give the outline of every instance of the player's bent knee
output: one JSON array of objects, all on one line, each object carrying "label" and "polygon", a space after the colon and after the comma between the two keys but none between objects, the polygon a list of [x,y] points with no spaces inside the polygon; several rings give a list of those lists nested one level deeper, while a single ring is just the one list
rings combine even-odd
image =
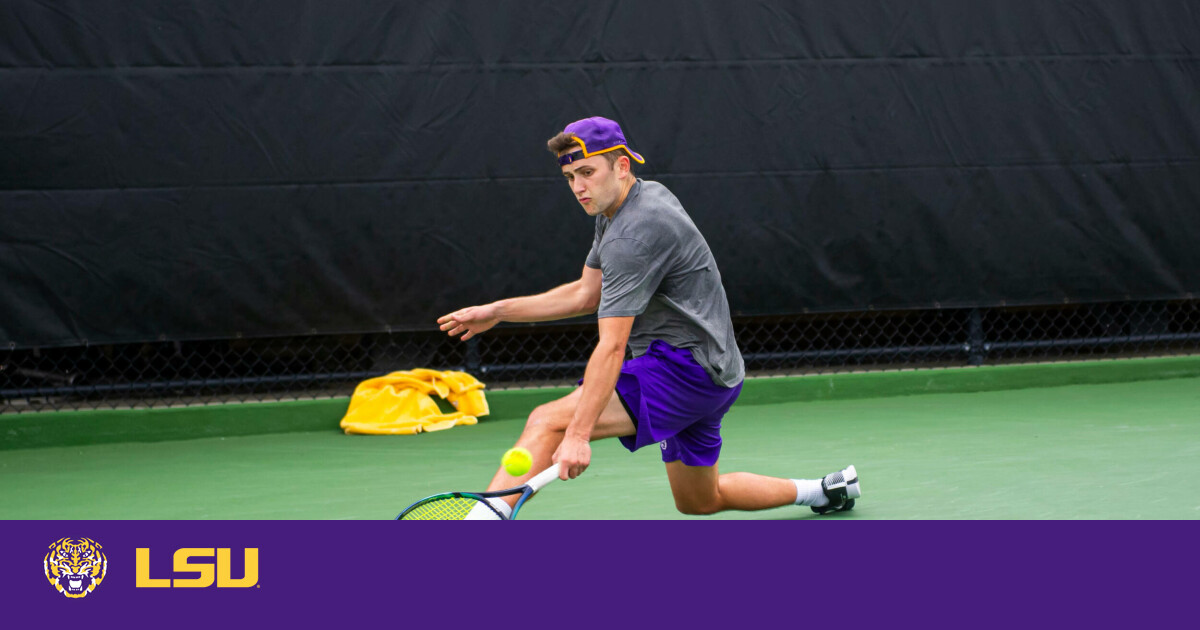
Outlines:
[{"label": "player's bent knee", "polygon": [[528,417],[525,430],[526,434],[541,434],[557,432],[565,429],[558,414],[552,405],[541,405],[533,410]]},{"label": "player's bent knee", "polygon": [[710,515],[721,511],[720,506],[715,502],[706,502],[684,501],[676,499],[675,505],[679,512],[686,515]]}]

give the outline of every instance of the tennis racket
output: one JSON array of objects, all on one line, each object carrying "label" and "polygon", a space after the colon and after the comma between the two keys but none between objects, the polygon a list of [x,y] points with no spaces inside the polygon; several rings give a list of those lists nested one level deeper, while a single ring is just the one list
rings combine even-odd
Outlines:
[{"label": "tennis racket", "polygon": [[[478,505],[484,506],[502,520],[515,519],[519,510],[528,499],[550,482],[559,478],[559,465],[556,463],[519,486],[502,490],[487,492],[450,492],[438,494],[417,501],[399,514],[396,520],[463,520]],[[511,516],[506,517],[497,510],[485,499],[515,495],[521,495],[512,510]]]}]

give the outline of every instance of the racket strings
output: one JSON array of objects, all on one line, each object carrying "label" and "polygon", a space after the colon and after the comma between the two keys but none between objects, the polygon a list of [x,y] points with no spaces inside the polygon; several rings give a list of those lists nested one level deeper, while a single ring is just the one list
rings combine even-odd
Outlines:
[{"label": "racket strings", "polygon": [[427,501],[415,506],[402,515],[399,520],[463,520],[480,501],[474,498],[459,496],[442,496]]}]

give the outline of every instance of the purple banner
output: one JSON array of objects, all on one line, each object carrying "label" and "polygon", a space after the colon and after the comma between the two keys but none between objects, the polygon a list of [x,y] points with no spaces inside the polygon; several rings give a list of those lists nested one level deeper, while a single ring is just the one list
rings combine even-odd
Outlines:
[{"label": "purple banner", "polygon": [[582,522],[430,523],[289,521],[184,521],[0,522],[0,599],[5,627],[87,627],[74,624],[180,627],[316,626],[378,619],[402,628],[418,623],[434,627],[586,626],[662,623],[756,628],[769,624],[917,624],[945,626],[1082,624],[1088,622],[1145,624],[1182,613],[1195,588],[1196,522],[860,522],[834,519],[810,522]]}]

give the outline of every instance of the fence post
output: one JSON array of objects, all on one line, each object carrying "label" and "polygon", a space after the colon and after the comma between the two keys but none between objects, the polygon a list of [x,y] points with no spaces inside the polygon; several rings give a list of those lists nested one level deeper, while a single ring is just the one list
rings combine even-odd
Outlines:
[{"label": "fence post", "polygon": [[968,364],[972,366],[979,366],[983,365],[985,358],[985,343],[982,322],[982,313],[980,308],[971,308],[969,315],[968,338]]},{"label": "fence post", "polygon": [[479,370],[481,363],[479,350],[478,337],[473,337],[466,341],[466,371],[474,376],[479,377]]}]

